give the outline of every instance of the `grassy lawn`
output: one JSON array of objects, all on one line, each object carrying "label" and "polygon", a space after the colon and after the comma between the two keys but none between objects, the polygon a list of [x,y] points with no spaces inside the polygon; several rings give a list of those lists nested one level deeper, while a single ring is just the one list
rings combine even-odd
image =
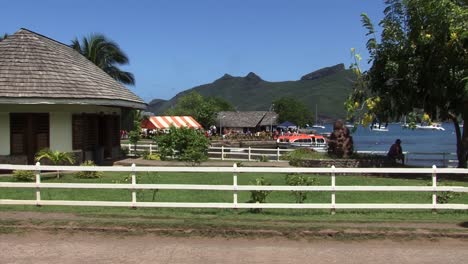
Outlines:
[{"label": "grassy lawn", "polygon": [[[260,213],[253,213],[248,210],[216,209],[143,208],[136,209],[124,208],[45,206],[40,207],[30,206],[0,206],[0,210],[11,211],[64,212],[97,217],[116,216],[120,218],[135,217],[154,219],[175,219],[184,223],[189,223],[193,221],[202,221],[205,225],[209,222],[221,225],[231,222],[241,224],[244,220],[266,222],[282,221],[295,222],[322,221],[326,222],[335,221],[354,221],[359,222],[374,221],[404,221],[459,222],[468,220],[468,211],[441,211],[436,215],[427,210],[338,210],[336,215],[330,215],[329,210],[272,209],[264,210]],[[137,201],[153,201],[162,202],[232,202],[232,192],[224,191],[212,191],[162,190],[155,193],[151,190],[138,191]],[[431,193],[413,192],[336,192],[336,203],[431,203]],[[232,184],[232,174],[227,173],[137,173],[138,183],[207,184]],[[45,200],[85,200],[108,201],[131,201],[131,192],[127,190],[89,190],[67,189],[41,189],[41,198]],[[339,185],[426,186],[431,184],[431,177],[414,179],[343,175],[337,177],[335,184]],[[93,183],[124,183],[128,173],[107,173],[100,179],[76,179],[73,174],[67,174],[58,179],[52,175],[43,177],[42,182]],[[238,185],[246,185],[259,177],[263,177],[273,185],[285,185],[285,174],[262,174],[244,173],[238,175]],[[1,188],[0,199],[35,199],[35,190],[22,188]],[[289,192],[272,192],[267,199],[267,203],[294,203],[294,196]],[[329,203],[330,199],[330,192],[310,192],[305,203]],[[438,184],[445,185],[468,186],[466,179],[460,180],[442,180]],[[468,194],[460,194],[452,199],[449,203],[468,203]],[[318,185],[330,185],[330,176],[314,176]],[[250,192],[239,192],[238,202],[242,203],[250,200]],[[0,181],[14,181],[13,177],[0,177]]]}]

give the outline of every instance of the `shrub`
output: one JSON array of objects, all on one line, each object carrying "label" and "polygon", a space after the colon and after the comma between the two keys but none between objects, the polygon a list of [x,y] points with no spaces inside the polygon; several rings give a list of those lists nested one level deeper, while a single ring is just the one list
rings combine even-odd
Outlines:
[{"label": "shrub", "polygon": [[[66,163],[71,164],[75,163],[75,159],[73,155],[73,154],[65,152],[58,151],[54,151],[47,148],[45,148],[36,153],[35,158],[36,161],[40,161],[44,159],[49,161],[50,162],[54,165],[59,165],[64,164]],[[57,171],[57,178],[60,178],[60,173],[61,172]]]},{"label": "shrub", "polygon": [[269,160],[268,156],[264,155],[262,155],[258,157],[257,160],[257,161],[262,162],[268,162]]},{"label": "shrub", "polygon": [[[94,171],[80,171],[75,174],[75,177],[80,178],[90,179],[93,178],[98,178],[102,177],[103,173],[102,172]],[[93,161],[89,160],[87,160],[80,165],[82,166],[96,166],[96,165]]]},{"label": "shrub", "polygon": [[122,147],[121,146],[120,151],[121,156],[125,157],[128,156],[129,152],[129,149],[127,148]]},{"label": "shrub", "polygon": [[[287,174],[285,178],[286,184],[287,184],[291,186],[308,186],[312,185],[318,181],[314,178],[307,176],[296,174]],[[293,191],[290,193],[295,196],[296,202],[297,203],[303,203],[307,198],[308,191]]]},{"label": "shrub", "polygon": [[437,203],[440,204],[446,204],[450,202],[452,200],[460,196],[462,194],[453,192],[447,191],[444,192],[441,192],[437,193]]},{"label": "shrub", "polygon": [[293,151],[289,152],[281,158],[288,161],[289,159],[289,163],[294,166],[300,166],[302,160],[324,159],[329,159],[330,157],[326,154],[317,152],[311,149],[305,148],[300,148]]},{"label": "shrub", "polygon": [[201,131],[183,127],[179,128],[171,127],[169,133],[161,135],[155,138],[156,143],[157,143],[161,159],[167,159],[167,157],[173,157],[178,160],[191,162],[194,163],[199,163],[208,159],[208,151],[209,141]]},{"label": "shrub", "polygon": [[[249,203],[265,203],[267,197],[271,192],[272,191],[267,191],[255,190],[249,192],[251,193]],[[262,177],[255,179],[255,182],[249,182],[250,185],[254,185],[263,186],[270,185],[272,184],[268,182]],[[261,208],[255,208],[251,210],[252,212],[257,213],[261,212]]]},{"label": "shrub", "polygon": [[17,170],[16,169],[13,173],[13,177],[14,177],[16,181],[25,182],[30,182],[35,181],[35,175],[33,171]]},{"label": "shrub", "polygon": [[143,159],[148,160],[161,160],[160,155],[159,155],[155,153],[150,154],[149,152],[145,152],[143,155]]}]

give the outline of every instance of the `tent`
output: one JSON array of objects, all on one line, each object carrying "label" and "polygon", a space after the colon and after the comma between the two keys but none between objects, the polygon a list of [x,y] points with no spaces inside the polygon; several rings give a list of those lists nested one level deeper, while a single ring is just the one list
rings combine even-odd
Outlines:
[{"label": "tent", "polygon": [[189,116],[150,116],[149,118],[142,120],[141,127],[145,129],[155,129],[159,130],[169,129],[171,125],[178,128],[185,127],[197,129],[201,129],[202,127],[193,117]]},{"label": "tent", "polygon": [[282,128],[289,129],[289,128],[296,129],[297,127],[298,126],[293,123],[288,121],[286,121],[282,123],[277,126],[278,128]]}]

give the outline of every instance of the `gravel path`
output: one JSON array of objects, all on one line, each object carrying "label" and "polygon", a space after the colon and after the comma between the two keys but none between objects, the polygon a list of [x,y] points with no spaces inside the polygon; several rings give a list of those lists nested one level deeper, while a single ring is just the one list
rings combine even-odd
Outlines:
[{"label": "gravel path", "polygon": [[432,263],[464,263],[468,258],[468,241],[455,239],[395,241],[386,240],[343,241],[327,240],[298,241],[280,238],[258,239],[233,239],[189,237],[177,238],[152,235],[123,235],[81,232],[73,233],[64,232],[54,233],[33,231],[25,233],[0,234],[0,263],[152,263],[266,263],[270,264],[279,263]]}]

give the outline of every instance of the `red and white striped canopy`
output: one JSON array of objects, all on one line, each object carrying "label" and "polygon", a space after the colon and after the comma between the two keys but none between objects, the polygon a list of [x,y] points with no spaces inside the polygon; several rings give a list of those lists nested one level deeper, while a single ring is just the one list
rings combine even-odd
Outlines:
[{"label": "red and white striped canopy", "polygon": [[147,120],[143,120],[142,124],[142,128],[153,129],[167,129],[171,127],[169,126],[174,126],[178,128],[181,127],[186,127],[198,129],[201,129],[202,127],[193,117],[189,116],[150,116]]}]

